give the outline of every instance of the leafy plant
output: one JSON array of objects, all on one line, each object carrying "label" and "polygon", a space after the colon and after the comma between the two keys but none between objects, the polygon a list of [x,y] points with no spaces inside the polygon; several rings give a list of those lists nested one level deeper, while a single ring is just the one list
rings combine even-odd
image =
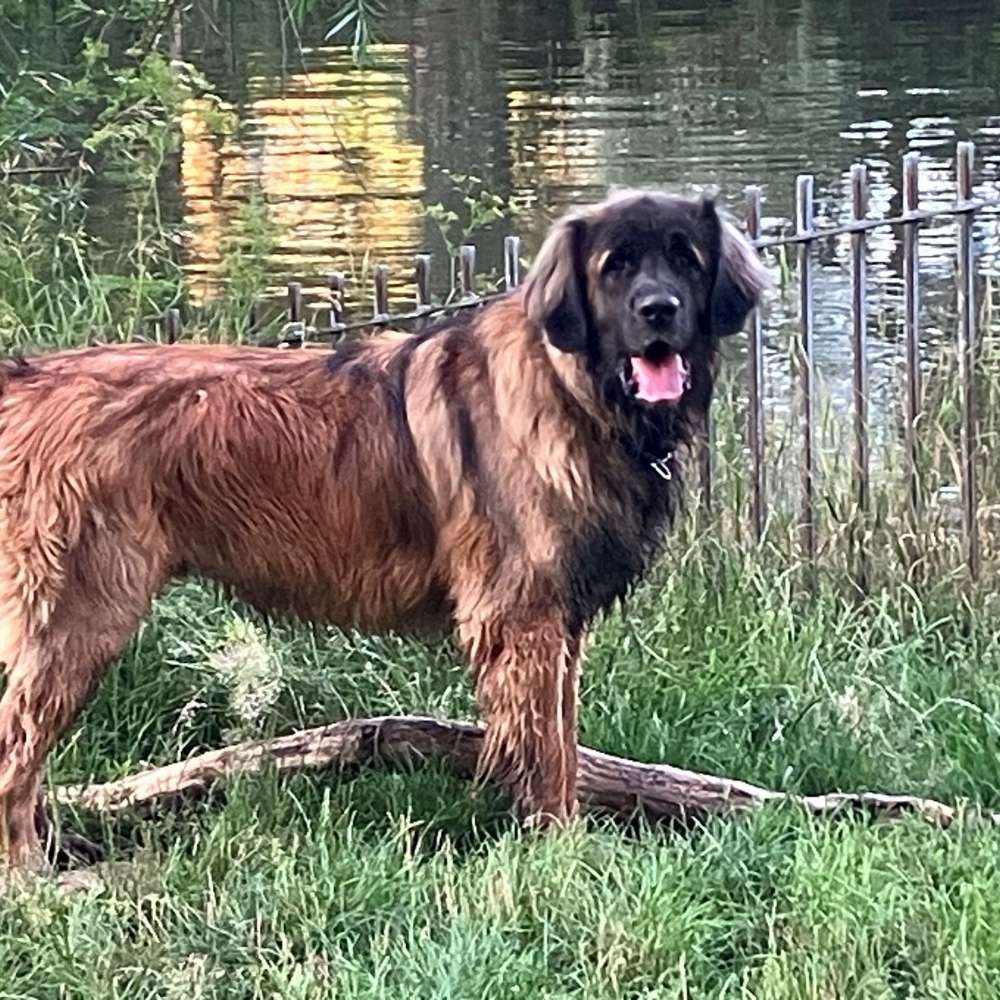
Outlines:
[{"label": "leafy plant", "polygon": [[268,261],[275,247],[278,230],[271,218],[266,200],[261,192],[254,190],[238,208],[232,221],[231,233],[222,239],[220,277],[224,294],[218,311],[218,319],[221,325],[235,324],[239,330],[243,328],[261,288],[266,285]]},{"label": "leafy plant", "polygon": [[[458,211],[440,202],[427,205],[425,209],[426,216],[432,223],[445,247],[451,264],[453,292],[454,288],[454,270],[461,245],[495,224],[504,220],[514,220],[518,209],[511,198],[499,195],[487,189],[482,179],[477,176],[444,171],[453,185],[457,196]],[[497,276],[493,274],[479,276],[480,291],[493,291],[496,287]]]},{"label": "leafy plant", "polygon": [[512,198],[502,196],[488,190],[479,176],[448,172],[448,176],[460,198],[462,210],[458,212],[442,203],[436,203],[426,206],[426,215],[434,224],[450,255],[457,254],[460,246],[482,230],[499,221],[513,217],[517,213]]},{"label": "leafy plant", "polygon": [[349,0],[334,14],[334,21],[324,37],[328,40],[347,32],[352,31],[351,49],[352,57],[356,65],[363,65],[367,58],[369,46],[376,41],[376,21],[386,13],[384,7],[376,0]]},{"label": "leafy plant", "polygon": [[[114,339],[133,336],[164,303],[179,297],[181,284],[176,225],[162,216],[159,186],[164,167],[178,149],[178,118],[187,99],[205,94],[209,86],[194,68],[134,44],[153,17],[161,19],[172,5],[148,0],[128,0],[107,13],[79,2],[59,12],[59,25],[71,17],[75,33],[68,42],[77,56],[62,73],[34,67],[30,50],[20,55],[21,64],[0,77],[0,175],[8,182],[0,206],[0,330],[4,348],[59,346],[86,330],[91,338]],[[128,234],[113,248],[95,238],[90,227],[89,192],[95,174],[122,191],[122,212],[118,228]],[[209,99],[209,128],[225,133],[233,122]],[[114,47],[105,40],[117,20],[119,37]]]}]

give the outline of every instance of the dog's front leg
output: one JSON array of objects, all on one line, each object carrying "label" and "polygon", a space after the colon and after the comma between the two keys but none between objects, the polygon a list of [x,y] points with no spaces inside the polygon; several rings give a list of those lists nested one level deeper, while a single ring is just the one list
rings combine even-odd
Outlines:
[{"label": "dog's front leg", "polygon": [[563,614],[545,609],[518,609],[459,629],[472,664],[480,708],[486,718],[487,734],[479,765],[480,774],[511,786],[516,811],[523,821],[534,826],[563,825],[577,813],[577,682],[582,636],[567,628]]}]

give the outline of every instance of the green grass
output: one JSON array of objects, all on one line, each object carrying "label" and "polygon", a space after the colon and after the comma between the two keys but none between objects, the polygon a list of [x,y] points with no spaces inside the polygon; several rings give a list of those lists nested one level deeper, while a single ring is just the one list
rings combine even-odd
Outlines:
[{"label": "green grass", "polygon": [[[119,863],[103,885],[66,898],[47,882],[8,896],[0,909],[0,998],[12,998],[533,997],[984,997],[1000,995],[1000,833],[970,826],[942,832],[917,822],[815,821],[786,806],[685,831],[631,827],[591,819],[575,831],[545,839],[519,832],[498,795],[473,790],[433,768],[408,775],[366,771],[345,782],[330,776],[244,779],[206,802],[154,818],[127,817],[103,827],[92,816],[63,814],[63,824],[103,834]],[[827,591],[811,602],[790,599],[790,583],[754,562],[680,541],[657,575],[625,610],[602,623],[592,642],[583,682],[583,741],[612,752],[722,772],[789,790],[886,789],[999,806],[1000,655],[995,604],[964,610],[944,591],[918,601],[903,591],[854,606]],[[449,646],[264,625],[208,589],[186,583],[167,594],[51,763],[51,782],[110,777],[235,739],[356,715],[405,711],[465,717],[472,708],[462,666]]]}]

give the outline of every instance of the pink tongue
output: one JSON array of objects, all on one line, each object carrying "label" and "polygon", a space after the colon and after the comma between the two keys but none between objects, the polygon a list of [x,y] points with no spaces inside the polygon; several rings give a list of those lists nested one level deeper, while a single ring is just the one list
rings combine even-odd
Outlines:
[{"label": "pink tongue", "polygon": [[687,374],[687,369],[680,354],[674,354],[663,360],[656,362],[640,357],[630,358],[637,389],[637,398],[649,402],[676,401],[683,395]]}]

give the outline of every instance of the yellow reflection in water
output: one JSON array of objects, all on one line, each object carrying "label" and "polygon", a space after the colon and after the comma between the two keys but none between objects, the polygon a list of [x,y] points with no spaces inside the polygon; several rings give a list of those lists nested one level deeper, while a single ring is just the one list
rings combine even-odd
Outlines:
[{"label": "yellow reflection in water", "polygon": [[510,90],[508,94],[508,136],[513,186],[521,198],[531,198],[533,192],[547,191],[551,210],[561,210],[579,201],[581,190],[599,189],[606,185],[608,156],[606,129],[589,126],[583,107],[586,97],[570,94],[555,95],[537,91]]},{"label": "yellow reflection in water", "polygon": [[182,116],[181,179],[184,203],[186,265],[191,299],[197,304],[218,292],[222,240],[232,233],[235,210],[252,189],[263,194],[278,235],[269,266],[275,286],[291,278],[318,280],[325,270],[353,271],[364,254],[398,265],[421,244],[424,182],[424,149],[410,138],[405,70],[408,51],[404,46],[379,46],[374,52],[380,68],[359,70],[338,50],[317,51],[311,57],[324,59],[322,69],[280,79],[258,78],[250,82],[257,94],[240,111],[239,138],[218,144],[207,124],[208,105],[195,99],[187,103]]}]

